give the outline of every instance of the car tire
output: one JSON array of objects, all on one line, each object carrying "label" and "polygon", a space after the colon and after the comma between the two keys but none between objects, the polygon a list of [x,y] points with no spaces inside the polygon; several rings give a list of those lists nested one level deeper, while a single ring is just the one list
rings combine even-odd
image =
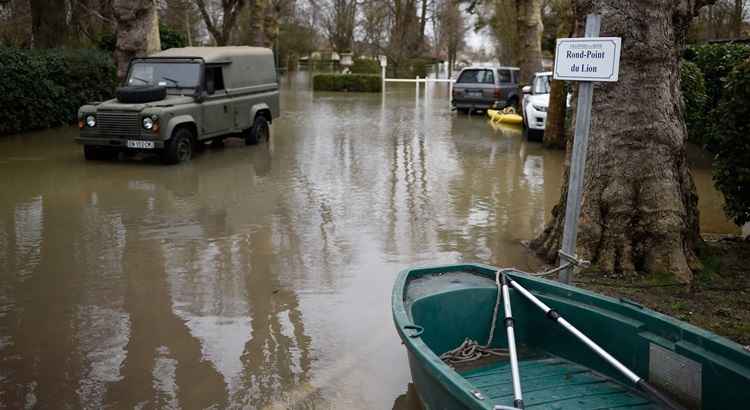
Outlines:
[{"label": "car tire", "polygon": [[468,115],[469,113],[469,109],[465,108],[457,108],[457,112],[464,115]]},{"label": "car tire", "polygon": [[188,128],[182,127],[175,130],[171,138],[166,142],[165,147],[161,153],[161,159],[164,164],[172,165],[187,161],[192,158],[194,137],[192,131]]},{"label": "car tire", "polygon": [[267,141],[270,137],[270,130],[268,124],[268,122],[264,116],[259,115],[255,117],[254,125],[248,130],[246,131],[245,142],[246,145],[255,145],[260,142]]}]

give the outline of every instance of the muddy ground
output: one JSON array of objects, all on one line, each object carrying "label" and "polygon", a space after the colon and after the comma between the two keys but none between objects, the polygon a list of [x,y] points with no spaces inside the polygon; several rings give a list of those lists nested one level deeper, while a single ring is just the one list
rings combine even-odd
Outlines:
[{"label": "muddy ground", "polygon": [[576,285],[596,292],[615,297],[628,298],[654,310],[674,317],[728,338],[744,346],[750,345],[750,239],[743,239],[732,237],[705,237],[705,246],[701,251],[700,256],[704,266],[702,271],[695,273],[694,283],[688,286],[677,284],[671,277],[609,276],[593,273],[581,273],[576,278]]}]

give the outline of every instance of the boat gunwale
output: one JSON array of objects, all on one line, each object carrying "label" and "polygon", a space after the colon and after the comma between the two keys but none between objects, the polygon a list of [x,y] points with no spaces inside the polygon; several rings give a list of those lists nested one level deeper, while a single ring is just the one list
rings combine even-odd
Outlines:
[{"label": "boat gunwale", "polygon": [[[623,299],[615,298],[540,277],[527,275],[515,270],[507,273],[526,287],[529,283],[546,288],[552,287],[556,292],[545,292],[539,289],[528,289],[533,293],[543,297],[548,295],[568,299],[572,302],[581,303],[600,309],[606,310],[636,320],[640,317],[644,319],[641,332],[649,332],[677,346],[682,342],[700,341],[699,346],[710,355],[717,356],[727,360],[738,359],[744,363],[736,363],[738,369],[744,370],[746,374],[750,374],[750,354],[740,345],[730,340],[706,330]],[[411,267],[401,271],[394,284],[392,295],[392,311],[395,327],[406,348],[419,359],[419,363],[429,375],[458,400],[470,408],[492,408],[492,404],[487,401],[476,398],[471,393],[476,388],[451,367],[444,363],[420,337],[412,337],[404,330],[404,326],[417,324],[413,323],[405,301],[408,282],[422,276],[437,273],[466,272],[483,276],[494,280],[495,272],[499,269],[488,265],[475,263],[454,264]],[[654,323],[679,329],[680,340],[672,340],[655,331]]]}]

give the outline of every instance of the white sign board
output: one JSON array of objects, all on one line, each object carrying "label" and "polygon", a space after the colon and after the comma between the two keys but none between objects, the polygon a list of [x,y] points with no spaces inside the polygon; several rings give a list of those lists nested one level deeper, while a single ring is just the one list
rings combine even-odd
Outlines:
[{"label": "white sign board", "polygon": [[557,39],[554,69],[554,80],[582,81],[613,82],[618,81],[621,46],[621,37],[596,37],[594,38],[567,38]]}]

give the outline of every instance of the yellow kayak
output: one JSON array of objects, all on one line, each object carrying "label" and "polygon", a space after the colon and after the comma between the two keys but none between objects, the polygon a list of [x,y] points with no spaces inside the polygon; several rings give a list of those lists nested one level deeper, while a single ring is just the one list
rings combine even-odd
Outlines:
[{"label": "yellow kayak", "polygon": [[512,124],[520,124],[523,122],[523,118],[512,110],[508,110],[508,109],[501,111],[490,109],[486,111],[489,118],[494,122]]}]

